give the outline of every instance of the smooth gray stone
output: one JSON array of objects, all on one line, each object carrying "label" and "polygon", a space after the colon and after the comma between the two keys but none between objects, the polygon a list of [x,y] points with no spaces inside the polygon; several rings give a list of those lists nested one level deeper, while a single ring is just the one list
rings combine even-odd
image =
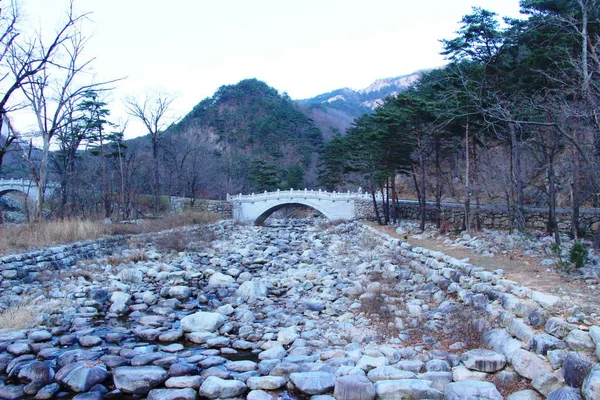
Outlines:
[{"label": "smooth gray stone", "polygon": [[463,400],[467,399],[488,400],[504,400],[494,384],[490,382],[468,380],[466,381],[456,382],[446,385],[444,400]]},{"label": "smooth gray stone", "polygon": [[374,384],[367,378],[363,376],[350,375],[337,378],[335,381],[334,392],[334,396],[336,400],[373,400],[376,396],[376,392]]},{"label": "smooth gray stone", "polygon": [[298,372],[290,374],[290,379],[299,391],[308,394],[322,394],[327,392],[334,388],[336,376],[326,372],[314,372]]},{"label": "smooth gray stone", "polygon": [[145,394],[155,387],[161,385],[166,381],[168,374],[163,368],[156,366],[141,366],[135,367],[125,366],[116,368],[113,373],[113,378],[116,388],[125,393],[136,394]]},{"label": "smooth gray stone", "polygon": [[583,397],[587,400],[593,400],[600,399],[600,364],[596,364],[585,379],[582,386],[582,393]]},{"label": "smooth gray stone", "polygon": [[153,389],[148,393],[147,400],[193,400],[197,399],[197,393],[194,389],[190,388],[185,388],[183,389]]},{"label": "smooth gray stone", "polygon": [[565,381],[569,386],[580,388],[584,380],[592,368],[592,363],[580,357],[580,355],[576,352],[570,352],[568,353],[563,361],[562,370]]},{"label": "smooth gray stone", "polygon": [[78,361],[65,366],[56,372],[55,380],[71,390],[75,392],[85,392],[95,385],[104,382],[108,377],[110,375],[103,364],[88,363],[83,361]]},{"label": "smooth gray stone", "polygon": [[394,400],[407,398],[410,399],[426,399],[439,400],[444,398],[444,393],[433,388],[431,382],[426,380],[412,379],[404,379],[400,380],[378,381],[375,385],[378,400]]},{"label": "smooth gray stone", "polygon": [[583,400],[580,390],[578,388],[570,387],[563,387],[552,392],[547,396],[546,400]]},{"label": "smooth gray stone", "polygon": [[475,349],[463,353],[461,357],[463,364],[469,369],[483,372],[492,373],[503,369],[506,364],[506,358],[504,355],[491,350],[481,349]]},{"label": "smooth gray stone", "polygon": [[215,376],[209,376],[203,383],[199,390],[199,394],[210,399],[227,398],[239,396],[243,394],[247,390],[247,386],[243,382],[236,380],[227,380],[219,378]]}]

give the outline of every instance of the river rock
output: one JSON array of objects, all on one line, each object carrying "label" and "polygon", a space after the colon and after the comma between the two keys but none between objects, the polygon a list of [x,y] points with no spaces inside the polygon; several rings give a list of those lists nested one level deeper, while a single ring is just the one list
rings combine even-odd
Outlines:
[{"label": "river rock", "polygon": [[110,375],[104,364],[97,362],[90,362],[78,361],[65,366],[56,372],[55,380],[64,386],[75,392],[87,392],[92,386],[104,382],[108,377]]},{"label": "river rock", "polygon": [[564,387],[551,392],[546,398],[546,400],[583,400],[580,390],[578,388],[570,387]]},{"label": "river rock", "polygon": [[391,366],[383,366],[372,369],[368,372],[367,376],[372,382],[376,382],[384,380],[414,379],[416,379],[416,373],[409,371],[401,370]]},{"label": "river rock", "polygon": [[596,364],[591,370],[587,376],[584,381],[581,389],[583,397],[587,400],[593,400],[600,399],[600,364]]},{"label": "river rock", "polygon": [[570,333],[571,329],[568,323],[562,319],[557,317],[549,318],[545,325],[545,331],[549,334],[561,339],[566,337]]},{"label": "river rock", "polygon": [[226,322],[226,317],[219,313],[205,312],[200,311],[187,316],[181,319],[181,327],[184,332],[197,332],[202,331],[213,332],[220,328]]},{"label": "river rock", "polygon": [[208,283],[209,286],[226,286],[235,281],[233,277],[219,272],[217,272],[210,276]]},{"label": "river rock", "polygon": [[197,394],[195,390],[190,388],[184,389],[153,389],[148,393],[147,400],[193,400],[197,399]]},{"label": "river rock", "polygon": [[444,393],[433,388],[430,381],[415,379],[404,379],[402,380],[396,380],[380,381],[374,384],[376,391],[378,400],[394,400],[407,398],[408,399],[425,399],[438,400],[444,398]]},{"label": "river rock", "polygon": [[247,390],[247,386],[242,381],[236,380],[228,380],[213,376],[209,376],[200,387],[199,394],[210,399],[229,398],[239,396],[243,394]]},{"label": "river rock", "polygon": [[515,370],[520,375],[528,379],[533,380],[544,372],[551,372],[551,367],[536,355],[528,351],[521,349],[514,351],[512,358],[512,363]]},{"label": "river rock", "polygon": [[592,363],[580,357],[579,353],[573,352],[569,352],[563,361],[562,370],[565,382],[570,386],[579,388],[590,371],[592,367]]},{"label": "river rock", "polygon": [[534,335],[530,341],[530,345],[535,352],[542,355],[547,355],[548,351],[560,349],[564,349],[566,346],[565,342],[553,336],[545,333]]},{"label": "river rock", "polygon": [[275,390],[280,388],[284,386],[287,382],[285,378],[278,376],[258,376],[256,377],[251,377],[245,382],[249,389],[254,390]]},{"label": "river rock", "polygon": [[568,346],[572,349],[576,351],[595,351],[595,345],[590,334],[587,332],[577,329],[570,332],[564,339]]},{"label": "river rock", "polygon": [[336,400],[373,400],[376,396],[376,392],[374,384],[366,377],[362,376],[349,375],[337,378],[335,381],[334,392],[334,396]]},{"label": "river rock", "polygon": [[162,384],[166,381],[168,374],[163,368],[156,366],[141,366],[133,367],[125,366],[116,368],[113,373],[113,379],[116,388],[125,393],[136,394],[146,394],[153,388]]},{"label": "river rock", "polygon": [[306,372],[290,373],[290,381],[296,386],[296,388],[300,391],[307,394],[322,394],[327,392],[334,388],[336,376],[330,373],[314,371],[315,372]]},{"label": "river rock", "polygon": [[480,381],[463,381],[459,382],[454,382],[445,386],[445,400],[462,400],[466,399],[489,400],[503,400],[503,398],[493,383]]},{"label": "river rock", "polygon": [[254,280],[250,281],[243,282],[237,290],[236,295],[246,300],[254,298],[262,298],[268,296],[268,289],[266,285],[263,281],[259,280]]},{"label": "river rock", "polygon": [[515,392],[509,395],[506,399],[507,400],[544,400],[542,396],[534,390],[528,389],[527,390],[523,390]]},{"label": "river rock", "polygon": [[55,376],[55,372],[53,368],[49,362],[33,361],[20,368],[18,372],[18,378],[20,383],[31,384],[39,385],[38,389],[52,382]]},{"label": "river rock", "polygon": [[475,349],[466,352],[461,355],[462,362],[467,368],[478,371],[492,373],[503,369],[506,364],[506,358],[504,355],[491,350],[479,349]]}]

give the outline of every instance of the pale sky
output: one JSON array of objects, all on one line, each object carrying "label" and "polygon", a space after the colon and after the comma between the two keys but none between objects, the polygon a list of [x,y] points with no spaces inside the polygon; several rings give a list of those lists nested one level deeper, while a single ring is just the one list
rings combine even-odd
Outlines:
[{"label": "pale sky", "polygon": [[[84,31],[91,38],[86,49],[89,57],[95,57],[93,65],[98,81],[124,77],[109,98],[113,118],[126,117],[121,101],[127,95],[142,95],[148,90],[163,90],[178,96],[172,107],[172,118],[181,118],[203,99],[210,96],[222,85],[236,83],[245,78],[258,78],[281,92],[287,92],[292,99],[303,99],[343,87],[361,89],[379,78],[393,77],[444,64],[439,39],[453,37],[462,16],[471,12],[472,5],[485,8],[504,16],[519,16],[518,0],[194,0],[75,0],[76,11],[92,13]],[[41,27],[49,34],[56,26],[68,4],[68,0],[22,0],[31,27]],[[146,133],[141,126],[131,124],[127,136],[131,137]]]}]

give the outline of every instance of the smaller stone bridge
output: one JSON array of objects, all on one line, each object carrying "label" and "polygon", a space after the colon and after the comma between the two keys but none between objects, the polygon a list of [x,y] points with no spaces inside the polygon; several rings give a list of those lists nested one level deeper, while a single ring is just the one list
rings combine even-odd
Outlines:
[{"label": "smaller stone bridge", "polygon": [[359,191],[355,193],[349,192],[344,193],[309,190],[291,190],[268,192],[257,194],[227,196],[227,200],[233,204],[233,219],[239,222],[260,225],[274,212],[288,205],[302,205],[310,207],[318,211],[331,221],[342,220],[353,220],[361,217],[359,203],[363,204],[371,199],[370,195]]},{"label": "smaller stone bridge", "polygon": [[[27,195],[33,202],[37,203],[38,199],[38,195],[35,184],[33,181],[21,179],[0,179],[0,197],[8,193],[13,192],[21,192]],[[60,185],[60,184],[53,182],[47,182],[45,190],[45,195],[51,195]]]}]

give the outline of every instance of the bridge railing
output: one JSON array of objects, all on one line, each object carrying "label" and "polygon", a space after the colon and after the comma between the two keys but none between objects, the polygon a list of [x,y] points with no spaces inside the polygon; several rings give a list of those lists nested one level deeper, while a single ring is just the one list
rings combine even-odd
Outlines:
[{"label": "bridge railing", "polygon": [[227,201],[256,201],[283,198],[293,198],[297,197],[308,198],[316,198],[332,200],[339,200],[358,199],[362,200],[367,199],[371,199],[371,194],[364,192],[360,189],[356,192],[335,192],[337,191],[330,192],[319,190],[310,190],[306,189],[302,190],[297,190],[292,189],[288,190],[279,190],[270,192],[254,193],[246,195],[241,194],[235,195],[231,195],[227,194]]},{"label": "bridge railing", "polygon": [[[9,179],[0,179],[0,187],[35,187],[35,183],[33,181],[24,179],[16,179],[13,178]],[[56,188],[60,186],[60,184],[55,182],[47,182],[46,185],[47,188]]]}]

